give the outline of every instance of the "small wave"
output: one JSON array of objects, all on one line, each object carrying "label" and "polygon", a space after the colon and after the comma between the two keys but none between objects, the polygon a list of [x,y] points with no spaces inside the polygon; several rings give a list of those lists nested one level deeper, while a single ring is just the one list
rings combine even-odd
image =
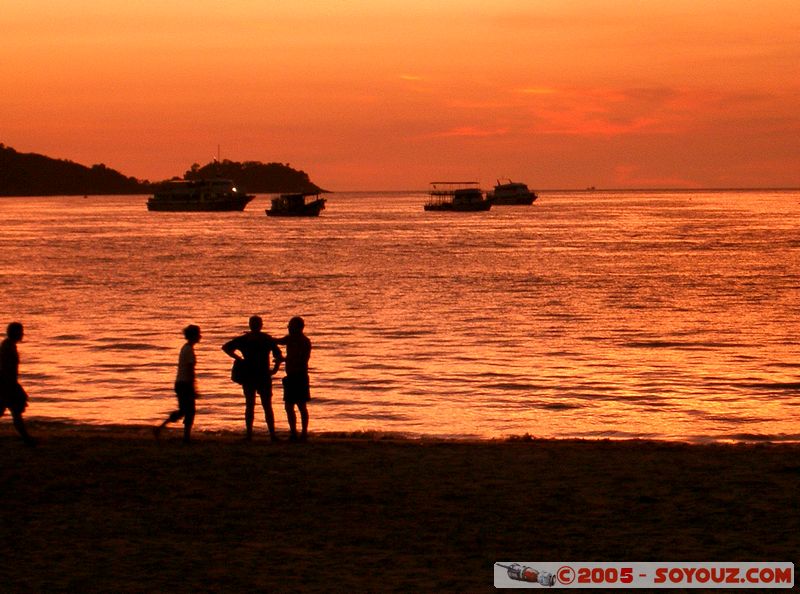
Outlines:
[{"label": "small wave", "polygon": [[[367,407],[374,407],[379,409],[384,408],[417,408],[420,403],[418,402],[406,402],[394,400],[360,400],[337,401],[334,399],[328,399],[325,403],[334,403],[349,406],[357,405]],[[314,400],[317,401],[316,397]]]},{"label": "small wave", "polygon": [[644,304],[626,303],[616,306],[620,309],[625,310],[645,310],[653,308],[653,304]]},{"label": "small wave", "polygon": [[603,401],[608,401],[619,402],[620,398],[614,395],[600,393],[588,391],[565,391],[562,395],[566,398],[572,398],[584,400]]},{"label": "small wave", "polygon": [[741,343],[715,342],[701,342],[663,341],[655,340],[653,341],[632,341],[624,342],[621,346],[630,348],[657,349],[663,348],[667,349],[671,348],[687,350],[698,350],[720,348],[742,348],[751,347],[752,345]]},{"label": "small wave", "polygon": [[[65,402],[65,398],[62,396],[66,393],[74,393],[77,391],[70,391],[61,389],[61,396],[51,396],[53,397],[35,395],[35,404],[62,404]],[[83,402],[83,399],[80,400]]]},{"label": "small wave", "polygon": [[416,352],[412,352],[405,354],[405,359],[411,361],[429,361],[436,358],[436,353],[432,351],[418,351]]},{"label": "small wave", "polygon": [[343,412],[333,415],[333,417],[347,419],[374,420],[404,421],[410,418],[406,415],[391,413],[382,413],[378,412],[370,413],[352,413]]},{"label": "small wave", "polygon": [[409,369],[405,366],[379,363],[367,363],[359,366],[360,369],[371,370],[403,371]]},{"label": "small wave", "polygon": [[104,385],[115,386],[126,386],[137,385],[136,381],[129,378],[119,378],[105,375],[97,378],[85,377],[87,378],[82,379],[82,384],[93,386],[100,386]]},{"label": "small wave", "polygon": [[383,331],[377,332],[381,338],[392,339],[415,338],[427,335],[428,333],[427,331],[417,330],[396,330],[392,331]]},{"label": "small wave", "polygon": [[777,362],[766,365],[770,367],[792,369],[800,369],[800,363]]},{"label": "small wave", "polygon": [[562,312],[551,312],[545,311],[537,314],[537,318],[538,317],[546,319],[550,319],[574,321],[587,321],[590,319],[587,315]]},{"label": "small wave", "polygon": [[66,334],[64,335],[60,335],[52,337],[52,340],[59,341],[69,342],[76,341],[83,341],[86,339],[85,336],[74,334],[75,335]]},{"label": "small wave", "polygon": [[756,382],[752,383],[742,383],[737,385],[754,390],[777,391],[795,391],[800,390],[800,382]]},{"label": "small wave", "polygon": [[494,377],[501,378],[505,378],[512,377],[507,373],[498,372],[492,371],[486,371],[476,374],[476,375],[480,377],[490,378]]},{"label": "small wave", "polygon": [[359,391],[379,391],[388,392],[393,390],[393,386],[383,384],[375,382],[359,382],[351,385],[348,387],[352,390]]},{"label": "small wave", "polygon": [[[576,356],[576,353],[572,351],[560,350],[555,351],[545,351],[544,356],[553,358],[562,359],[567,359]],[[569,368],[565,366],[560,368]]]},{"label": "small wave", "polygon": [[404,393],[411,396],[422,396],[426,397],[430,396],[430,390],[422,388],[418,389],[408,389],[404,390]]},{"label": "small wave", "polygon": [[172,350],[167,347],[143,343],[128,343],[120,342],[118,343],[110,343],[106,345],[97,345],[90,347],[90,350],[97,351],[161,351]]},{"label": "small wave", "polygon": [[312,399],[315,404],[336,405],[352,405],[353,401],[348,399],[332,398],[315,396],[312,392]]},{"label": "small wave", "polygon": [[721,436],[721,439],[728,439],[733,441],[748,442],[795,442],[800,441],[800,434],[766,434],[744,433],[737,433],[726,436]]},{"label": "small wave", "polygon": [[607,438],[611,439],[615,438],[620,439],[657,439],[664,436],[662,436],[656,433],[640,433],[612,430],[597,430],[599,431],[580,432],[576,433],[579,437],[598,438]]},{"label": "small wave", "polygon": [[[94,402],[109,403],[113,405],[119,401],[119,394],[108,396],[89,396],[85,394],[81,396],[80,401],[81,405],[84,405],[89,402]],[[130,400],[134,398],[134,397],[128,394],[125,394],[125,400]]]},{"label": "small wave", "polygon": [[672,406],[671,403],[644,396],[629,396],[620,400],[626,403],[630,403],[653,408],[664,408]]},{"label": "small wave", "polygon": [[486,388],[492,388],[504,391],[523,391],[538,392],[550,389],[552,387],[543,385],[526,383],[506,382],[499,382],[494,384],[489,384]]},{"label": "small wave", "polygon": [[565,410],[578,409],[583,408],[581,405],[565,403],[547,403],[540,405],[540,409],[541,408],[548,410]]},{"label": "small wave", "polygon": [[51,374],[40,372],[25,372],[23,376],[24,381],[31,381],[48,380],[57,377]]},{"label": "small wave", "polygon": [[[97,363],[93,364],[93,369],[115,372],[126,372],[128,373],[143,369],[173,369],[175,366],[172,362],[168,363],[164,362],[160,363],[152,362],[144,362],[142,363],[131,364],[109,363]],[[198,372],[198,377],[207,376],[215,375],[206,371],[204,372]]]}]

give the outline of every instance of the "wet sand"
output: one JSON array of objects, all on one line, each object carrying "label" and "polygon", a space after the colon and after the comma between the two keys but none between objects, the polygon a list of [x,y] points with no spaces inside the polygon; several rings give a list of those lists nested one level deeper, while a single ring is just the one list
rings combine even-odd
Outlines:
[{"label": "wet sand", "polygon": [[316,435],[306,444],[270,444],[262,434],[251,444],[236,433],[196,433],[195,443],[182,445],[179,426],[156,443],[149,427],[93,427],[30,423],[31,433],[41,440],[35,449],[24,447],[5,416],[0,423],[0,590],[5,591],[492,591],[494,561],[794,561],[800,557],[800,445],[693,445],[640,441],[568,441],[530,440],[471,442],[401,440],[378,435]]}]

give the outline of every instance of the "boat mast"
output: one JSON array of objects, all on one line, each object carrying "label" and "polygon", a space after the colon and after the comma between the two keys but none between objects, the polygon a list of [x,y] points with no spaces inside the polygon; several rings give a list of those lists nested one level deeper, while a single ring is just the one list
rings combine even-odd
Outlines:
[{"label": "boat mast", "polygon": [[222,174],[220,173],[221,153],[220,144],[218,144],[217,149],[217,154],[214,160],[215,160],[215,173],[218,178]]}]

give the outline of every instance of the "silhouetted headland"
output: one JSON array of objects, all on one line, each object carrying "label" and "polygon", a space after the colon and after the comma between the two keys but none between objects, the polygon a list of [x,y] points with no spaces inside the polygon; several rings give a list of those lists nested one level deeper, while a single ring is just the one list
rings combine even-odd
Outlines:
[{"label": "silhouetted headland", "polygon": [[151,192],[150,184],[125,175],[100,163],[89,167],[66,160],[61,160],[34,153],[20,153],[11,148],[0,144],[0,195],[5,196],[81,195],[96,194],[139,194]]},{"label": "silhouetted headland", "polygon": [[305,171],[292,169],[289,164],[271,163],[263,163],[255,161],[236,162],[225,159],[221,161],[214,161],[203,166],[196,163],[183,175],[186,180],[193,180],[211,178],[221,178],[233,180],[237,186],[241,187],[252,193],[290,193],[319,194],[327,191],[310,181],[309,175]]},{"label": "silhouetted headland", "polygon": [[[22,153],[0,143],[0,196],[140,195],[153,193],[160,182],[152,182],[128,176],[103,164],[98,164],[88,167],[68,160],[58,159],[34,153]],[[220,178],[230,179],[238,186],[251,193],[288,193],[293,192],[320,193],[325,191],[311,181],[307,173],[293,169],[287,164],[247,161],[242,163],[226,160],[203,165],[195,164],[185,173],[185,179]],[[177,175],[171,179],[181,179]]]}]

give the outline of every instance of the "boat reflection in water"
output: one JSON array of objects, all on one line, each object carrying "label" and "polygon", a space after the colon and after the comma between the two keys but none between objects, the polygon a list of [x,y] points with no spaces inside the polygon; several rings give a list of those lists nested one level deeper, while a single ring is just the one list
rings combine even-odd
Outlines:
[{"label": "boat reflection in water", "polygon": [[[319,216],[320,212],[325,208],[326,199],[320,198],[318,193],[313,194],[299,193],[294,193],[290,194],[283,194],[271,200],[271,208],[266,210],[267,216],[302,217],[310,217]],[[314,196],[314,200],[306,201],[310,196]]]},{"label": "boat reflection in water", "polygon": [[425,211],[458,211],[462,212],[483,211],[489,210],[492,205],[491,201],[487,200],[478,186],[478,182],[431,182],[431,189],[429,193],[429,200],[424,206]]},{"label": "boat reflection in water", "polygon": [[503,183],[499,179],[493,191],[487,194],[487,198],[495,205],[531,205],[538,197],[535,192],[531,191],[526,184],[512,181],[509,179]]},{"label": "boat reflection in water", "polygon": [[199,180],[176,180],[164,182],[147,202],[147,208],[151,211],[172,211],[176,212],[193,211],[243,211],[245,207],[256,196],[239,192],[230,179],[201,179]]}]

